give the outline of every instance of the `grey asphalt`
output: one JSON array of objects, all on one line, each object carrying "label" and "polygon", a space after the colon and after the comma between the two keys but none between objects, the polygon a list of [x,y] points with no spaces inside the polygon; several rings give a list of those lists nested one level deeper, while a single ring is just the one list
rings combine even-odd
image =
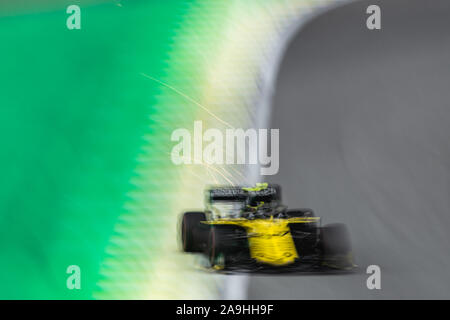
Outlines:
[{"label": "grey asphalt", "polygon": [[[283,188],[285,203],[292,207],[312,207],[323,219],[323,223],[345,222],[350,229],[356,260],[362,273],[351,275],[254,275],[249,278],[248,299],[331,299],[450,298],[450,1],[389,0],[356,2],[335,9],[318,17],[299,31],[288,47],[279,70],[272,106],[271,128],[280,128],[280,169],[277,175],[269,177],[269,181],[280,183]],[[366,9],[369,4],[379,4],[382,11],[382,30],[371,31],[366,28]],[[367,290],[365,268],[372,263],[381,267],[381,290]]]}]

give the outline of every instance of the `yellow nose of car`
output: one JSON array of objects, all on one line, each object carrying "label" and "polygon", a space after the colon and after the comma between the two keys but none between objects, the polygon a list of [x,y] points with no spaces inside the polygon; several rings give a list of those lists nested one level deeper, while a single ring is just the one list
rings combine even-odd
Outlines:
[{"label": "yellow nose of car", "polygon": [[204,222],[208,224],[221,225],[237,225],[245,228],[247,232],[251,259],[252,258],[259,262],[271,265],[278,266],[287,265],[294,262],[298,258],[301,253],[298,253],[290,231],[289,224],[296,223],[306,223],[315,222],[320,218],[301,218],[275,219],[272,217],[269,219],[255,219],[251,220],[239,218],[237,219],[225,219],[214,221]]},{"label": "yellow nose of car", "polygon": [[294,244],[287,221],[279,219],[272,220],[260,219],[256,219],[247,223],[245,227],[247,228],[249,237],[249,246],[251,257],[260,262],[272,265],[286,265],[292,263],[299,257]]}]

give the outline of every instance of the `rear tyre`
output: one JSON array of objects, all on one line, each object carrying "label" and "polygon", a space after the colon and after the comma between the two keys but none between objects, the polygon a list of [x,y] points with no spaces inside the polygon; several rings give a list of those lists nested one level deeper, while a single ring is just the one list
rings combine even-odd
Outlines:
[{"label": "rear tyre", "polygon": [[287,211],[287,214],[289,218],[298,217],[314,217],[315,215],[312,209],[306,208],[303,208],[299,209],[291,209]]},{"label": "rear tyre", "polygon": [[327,266],[334,268],[343,269],[350,268],[354,266],[353,262],[351,241],[349,231],[345,224],[329,224],[321,228],[321,233],[320,238],[324,264]]},{"label": "rear tyre", "polygon": [[185,212],[182,218],[181,229],[181,237],[182,247],[184,252],[189,252],[194,253],[203,252],[206,245],[207,240],[208,232],[207,226],[202,224],[201,221],[206,221],[206,217],[204,212]]}]

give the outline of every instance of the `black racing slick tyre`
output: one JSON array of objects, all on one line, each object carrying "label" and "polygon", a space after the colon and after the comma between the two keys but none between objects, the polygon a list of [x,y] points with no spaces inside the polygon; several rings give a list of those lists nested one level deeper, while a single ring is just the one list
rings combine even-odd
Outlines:
[{"label": "black racing slick tyre", "polygon": [[330,224],[323,227],[322,226],[320,235],[324,264],[331,267],[338,268],[348,268],[354,266],[353,262],[351,241],[349,231],[345,224],[339,224]]},{"label": "black racing slick tyre", "polygon": [[187,212],[183,214],[181,224],[181,237],[182,247],[184,252],[197,253],[203,252],[207,242],[208,232],[208,227],[200,222],[207,220],[204,212]]},{"label": "black racing slick tyre", "polygon": [[207,254],[211,267],[217,267],[222,269],[226,267],[227,263],[226,259],[228,258],[229,251],[227,247],[229,241],[227,239],[229,235],[228,229],[223,228],[219,228],[213,225],[210,229],[208,240],[207,250]]}]

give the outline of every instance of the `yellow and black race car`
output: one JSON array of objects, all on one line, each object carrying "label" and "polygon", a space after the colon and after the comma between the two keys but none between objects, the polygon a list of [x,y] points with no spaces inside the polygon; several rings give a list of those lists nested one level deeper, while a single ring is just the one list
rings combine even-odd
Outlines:
[{"label": "yellow and black race car", "polygon": [[181,237],[182,247],[185,252],[206,254],[212,268],[220,270],[258,269],[275,270],[295,268],[296,270],[311,271],[329,269],[350,270],[354,268],[350,239],[346,226],[342,224],[320,225],[320,218],[315,216],[311,209],[289,209],[281,204],[281,188],[277,185],[270,185],[266,183],[259,183],[254,187],[232,187],[228,186],[212,187],[206,190],[206,208],[204,212],[187,212],[183,214],[181,222]]}]

